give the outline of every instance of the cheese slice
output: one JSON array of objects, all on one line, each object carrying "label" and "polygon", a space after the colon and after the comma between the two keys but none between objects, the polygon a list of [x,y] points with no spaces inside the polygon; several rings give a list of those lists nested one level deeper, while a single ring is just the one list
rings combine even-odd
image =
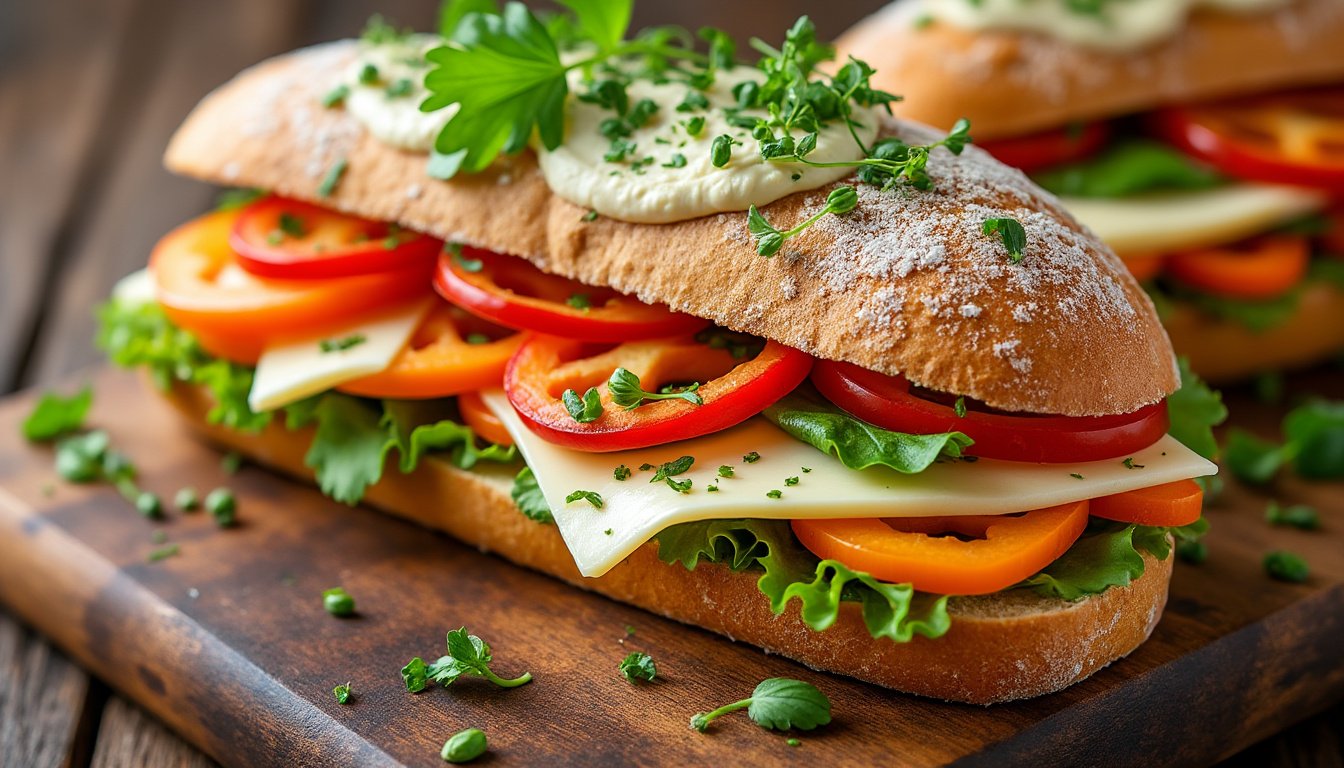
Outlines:
[{"label": "cheese slice", "polygon": [[1071,213],[1122,256],[1169,252],[1184,249],[1228,244],[1266,231],[1291,219],[1323,208],[1327,202],[1324,194],[1299,188],[1258,184],[1236,184],[1203,191],[1166,193],[1121,199],[1061,198],[1062,202]]},{"label": "cheese slice", "polygon": [[[761,518],[778,519],[941,516],[1014,513],[1216,473],[1218,468],[1168,436],[1147,449],[1132,454],[1131,469],[1123,459],[1069,464],[1033,464],[982,459],[976,462],[948,461],[911,476],[880,467],[857,471],[795,439],[760,416],[717,434],[643,450],[586,454],[549,444],[526,429],[501,390],[485,393],[485,403],[499,416],[519,447],[553,511],[557,526],[583,576],[599,577],[661,531],[675,524],[710,519]],[[638,470],[643,463],[658,465],[686,455],[696,458],[692,470],[676,478],[692,480],[691,492],[682,495],[664,483],[649,483],[654,472]],[[565,497],[577,489],[600,493],[604,506],[598,509],[584,499],[566,504]],[[622,463],[632,470],[632,476],[621,482],[612,473]],[[733,478],[719,478],[716,471],[721,464],[733,466]],[[747,464],[742,456],[755,450],[760,460]],[[781,491],[778,500],[766,496],[773,490]]]},{"label": "cheese slice", "polygon": [[[408,342],[430,306],[431,300],[425,300],[398,310],[375,321],[360,324],[315,338],[286,343],[267,348],[259,358],[248,400],[250,408],[258,412],[273,410],[355,379],[385,370]],[[324,352],[321,347],[322,341],[345,339],[356,335],[364,337],[363,341],[349,348]]]}]

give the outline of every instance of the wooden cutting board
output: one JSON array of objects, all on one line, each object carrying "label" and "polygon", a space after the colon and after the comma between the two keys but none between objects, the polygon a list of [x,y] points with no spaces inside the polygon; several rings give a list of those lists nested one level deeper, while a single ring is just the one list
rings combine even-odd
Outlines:
[{"label": "wooden cutting board", "polygon": [[[0,405],[0,602],[52,638],[87,668],[149,709],[197,746],[227,765],[442,765],[437,754],[446,737],[464,727],[482,727],[492,742],[486,765],[775,764],[1141,765],[1210,763],[1317,711],[1344,695],[1344,486],[1286,482],[1275,497],[1320,508],[1325,530],[1312,533],[1271,528],[1261,520],[1268,496],[1232,488],[1207,512],[1214,525],[1205,566],[1178,566],[1167,611],[1151,640],[1126,659],[1058,695],[985,709],[919,699],[799,667],[794,663],[563,585],[374,511],[345,508],[302,485],[249,466],[227,477],[217,451],[195,441],[169,411],[129,373],[91,373],[98,398],[89,424],[105,429],[141,469],[143,485],[170,500],[178,488],[229,486],[238,494],[240,526],[220,531],[207,515],[170,512],[166,522],[147,521],[109,487],[66,485],[55,476],[50,449],[26,445],[17,433],[34,395],[20,395]],[[688,729],[690,715],[747,696],[759,679],[792,676],[815,683],[833,700],[835,721],[792,746],[739,715],[722,719],[707,735]],[[398,670],[411,657],[443,654],[445,631],[464,624],[491,643],[500,673],[533,672],[534,683],[508,692],[472,679],[412,696],[403,687]],[[1273,548],[1291,549],[1309,559],[1314,575],[1303,585],[1280,584],[1263,576],[1259,558]],[[617,675],[617,662],[636,648],[656,657],[660,679],[634,688]],[[324,613],[320,592],[341,584],[359,601],[359,618],[338,619]],[[1241,422],[1272,435],[1279,413],[1248,401],[1232,403]],[[158,530],[180,546],[180,556],[147,563]],[[330,689],[349,681],[357,697],[350,705],[337,705]],[[1313,391],[1344,392],[1344,375],[1313,381]]]}]

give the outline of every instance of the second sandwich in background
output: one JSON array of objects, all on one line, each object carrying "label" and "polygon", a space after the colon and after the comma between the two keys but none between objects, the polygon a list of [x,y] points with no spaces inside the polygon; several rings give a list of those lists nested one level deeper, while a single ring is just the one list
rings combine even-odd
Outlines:
[{"label": "second sandwich in background", "polygon": [[1141,0],[1123,3],[1083,4],[1051,0],[903,0],[860,23],[840,40],[841,53],[869,61],[879,73],[875,86],[900,83],[907,100],[894,106],[898,115],[945,127],[964,115],[972,119],[978,144],[1057,194],[1077,217],[1117,251],[1151,294],[1178,352],[1190,358],[1193,369],[1216,382],[1320,362],[1344,348],[1344,45],[1344,4],[1333,0]]}]

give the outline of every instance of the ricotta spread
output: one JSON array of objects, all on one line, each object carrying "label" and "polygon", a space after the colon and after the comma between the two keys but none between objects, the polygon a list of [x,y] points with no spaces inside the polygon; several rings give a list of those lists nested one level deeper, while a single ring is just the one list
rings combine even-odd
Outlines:
[{"label": "ricotta spread", "polygon": [[360,43],[360,54],[343,73],[340,84],[349,90],[344,100],[346,110],[380,141],[398,149],[426,153],[432,150],[436,137],[458,109],[455,105],[429,113],[421,112],[419,106],[428,94],[423,82],[430,65],[425,59],[425,52],[443,45],[443,39],[435,35],[415,34],[398,41],[380,44]]},{"label": "ricotta spread", "polygon": [[[704,92],[708,105],[700,108],[677,110],[692,89],[684,83],[657,83],[638,79],[627,88],[631,105],[648,98],[659,106],[649,120],[624,139],[635,147],[620,160],[607,160],[613,143],[600,132],[601,124],[616,113],[574,96],[586,89],[576,76],[572,79],[565,142],[554,150],[538,149],[540,167],[548,185],[558,196],[614,219],[642,223],[665,223],[764,205],[796,192],[815,189],[853,174],[853,167],[819,168],[800,164],[763,161],[749,128],[733,126],[728,110],[737,106],[732,90],[738,83],[764,78],[755,68],[739,67],[719,73],[713,86]],[[864,155],[843,121],[836,120],[819,133],[817,147],[807,158],[815,162],[853,162]],[[876,137],[880,121],[875,111],[856,107],[857,134],[866,145]],[[714,166],[711,159],[713,141],[724,134],[736,141],[729,161],[723,168]],[[739,114],[751,118],[767,116],[762,110],[744,110]],[[797,130],[792,136],[797,140],[805,134]]]},{"label": "ricotta spread", "polygon": [[1137,49],[1177,34],[1192,11],[1200,7],[1236,13],[1248,13],[1271,9],[1283,5],[1285,0],[1111,0],[1099,3],[1096,12],[1074,9],[1067,0],[924,0],[924,16],[959,27],[974,30],[1013,30],[1038,33],[1077,45],[1121,51]]}]

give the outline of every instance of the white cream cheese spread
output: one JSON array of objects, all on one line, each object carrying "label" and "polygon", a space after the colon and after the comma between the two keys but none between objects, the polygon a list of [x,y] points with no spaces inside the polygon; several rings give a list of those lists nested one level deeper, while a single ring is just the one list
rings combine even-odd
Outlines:
[{"label": "white cream cheese spread", "polygon": [[435,35],[417,34],[392,42],[377,44],[361,42],[359,55],[343,73],[341,83],[348,91],[344,99],[345,108],[376,138],[389,146],[414,152],[430,152],[441,129],[456,112],[456,105],[430,113],[420,112],[419,106],[428,94],[423,81],[430,67],[423,54],[443,44],[443,39]]},{"label": "white cream cheese spread", "polygon": [[1096,0],[1085,9],[1067,0],[923,0],[923,15],[959,27],[974,30],[1013,30],[1038,33],[1077,45],[1114,50],[1133,50],[1177,34],[1192,11],[1199,7],[1235,13],[1258,12],[1283,5],[1285,0]]},{"label": "white cream cheese spread", "polygon": [[[655,83],[637,78],[627,89],[631,105],[646,98],[659,106],[645,124],[623,139],[635,148],[618,160],[608,159],[613,143],[599,130],[603,121],[613,117],[613,111],[578,99],[573,95],[586,89],[576,78],[572,81],[565,142],[554,150],[538,149],[541,170],[550,188],[561,197],[614,219],[642,223],[665,223],[764,205],[796,192],[814,189],[853,174],[853,167],[820,168],[794,163],[777,163],[762,159],[749,128],[732,125],[728,110],[737,106],[732,89],[739,83],[764,77],[754,68],[741,67],[719,73],[713,86],[703,92],[708,104],[697,109],[678,109],[692,89],[684,83]],[[819,132],[817,147],[807,158],[814,162],[849,162],[859,160],[864,153],[842,120],[836,120]],[[865,145],[875,138],[880,120],[875,112],[856,107],[856,132]],[[724,134],[736,141],[728,164],[717,168],[711,160],[713,141]],[[751,118],[767,116],[762,110],[743,110],[740,115]]]}]

